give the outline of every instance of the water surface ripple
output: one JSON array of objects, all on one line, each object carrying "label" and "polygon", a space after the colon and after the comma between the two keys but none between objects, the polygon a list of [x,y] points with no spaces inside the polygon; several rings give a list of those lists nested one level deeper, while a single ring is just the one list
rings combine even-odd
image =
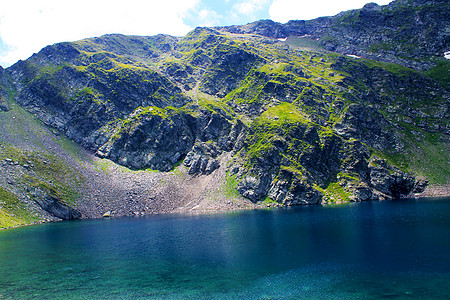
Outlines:
[{"label": "water surface ripple", "polygon": [[313,206],[205,215],[171,215],[65,222],[0,231],[0,299],[251,299],[375,299],[384,298],[407,299],[440,299],[450,296],[450,214],[450,198],[442,198],[360,203],[337,206]]}]

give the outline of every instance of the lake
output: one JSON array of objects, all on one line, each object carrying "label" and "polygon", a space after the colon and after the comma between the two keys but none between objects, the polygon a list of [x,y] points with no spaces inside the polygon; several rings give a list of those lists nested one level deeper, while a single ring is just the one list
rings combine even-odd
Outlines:
[{"label": "lake", "polygon": [[450,198],[438,198],[358,203],[336,206],[310,206],[204,215],[164,215],[141,217],[61,222],[0,231],[0,299],[286,299],[375,299],[384,298],[407,299],[448,299],[450,292]]}]

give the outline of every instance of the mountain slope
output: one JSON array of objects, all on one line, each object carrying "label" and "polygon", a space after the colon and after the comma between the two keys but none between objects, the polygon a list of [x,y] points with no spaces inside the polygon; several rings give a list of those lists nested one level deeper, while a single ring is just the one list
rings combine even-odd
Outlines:
[{"label": "mountain slope", "polygon": [[[134,180],[150,186],[136,193],[125,187],[123,176],[111,175],[109,189],[88,188],[80,182],[79,214],[98,218],[107,210],[114,210],[116,215],[220,207],[233,208],[258,205],[291,205],[373,200],[406,196],[424,190],[427,179],[433,183],[447,184],[450,173],[448,165],[449,121],[449,93],[446,75],[435,71],[448,65],[444,58],[440,59],[435,55],[445,47],[447,37],[434,29],[419,38],[432,42],[418,53],[408,50],[407,41],[393,37],[394,19],[411,12],[435,14],[436,18],[427,28],[435,28],[433,24],[449,25],[443,12],[449,3],[436,1],[432,6],[428,1],[395,1],[387,7],[367,5],[361,10],[342,13],[336,16],[309,21],[293,21],[283,25],[265,21],[247,25],[224,28],[198,28],[181,38],[162,35],[151,37],[112,35],[49,46],[25,61],[20,61],[1,73],[5,110],[16,103],[54,130],[61,133],[102,159],[109,159],[130,169]],[[347,56],[338,53],[355,46],[351,53],[368,56],[375,42],[364,37],[371,32],[380,35],[399,50],[390,56],[383,47],[376,51],[379,59],[417,67],[413,69],[394,63]],[[87,173],[75,162],[65,169],[83,173],[90,181],[101,175],[91,162],[84,163]],[[127,192],[132,201],[98,197],[116,189]],[[70,205],[59,191],[64,187],[52,186],[54,203]],[[338,46],[331,47],[325,36],[332,31]],[[307,37],[291,37],[300,34],[316,34],[320,41]],[[28,194],[36,204],[43,197]],[[166,197],[177,184],[176,195]],[[163,187],[166,180],[172,182],[171,189]],[[55,183],[54,179],[40,177],[42,181]],[[380,33],[382,28],[391,29],[390,33]],[[292,36],[280,42],[280,36]],[[6,188],[10,194],[19,191]],[[4,137],[2,143],[12,143]],[[164,204],[161,210],[156,202]]]}]

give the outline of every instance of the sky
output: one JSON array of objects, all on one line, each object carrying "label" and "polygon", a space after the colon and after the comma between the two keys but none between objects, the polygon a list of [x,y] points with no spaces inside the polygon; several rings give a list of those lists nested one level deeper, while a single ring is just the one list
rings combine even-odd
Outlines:
[{"label": "sky", "polygon": [[197,26],[210,26],[241,25],[262,19],[270,19],[283,23],[293,19],[304,20],[312,19],[322,16],[331,16],[345,10],[361,8],[366,2],[375,2],[381,5],[389,4],[390,0],[245,0],[119,0],[0,0],[0,66],[7,67],[20,60],[24,60],[47,45],[67,41],[73,41],[105,34],[116,33],[135,35],[143,35],[168,34],[181,37]]}]

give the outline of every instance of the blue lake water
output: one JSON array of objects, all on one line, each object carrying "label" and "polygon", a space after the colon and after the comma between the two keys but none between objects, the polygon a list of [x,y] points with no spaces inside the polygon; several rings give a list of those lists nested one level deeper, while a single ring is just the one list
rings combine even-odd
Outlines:
[{"label": "blue lake water", "polygon": [[450,198],[358,203],[338,206],[314,206],[193,216],[171,215],[64,222],[0,231],[0,299],[303,299],[448,299],[450,292]]}]

